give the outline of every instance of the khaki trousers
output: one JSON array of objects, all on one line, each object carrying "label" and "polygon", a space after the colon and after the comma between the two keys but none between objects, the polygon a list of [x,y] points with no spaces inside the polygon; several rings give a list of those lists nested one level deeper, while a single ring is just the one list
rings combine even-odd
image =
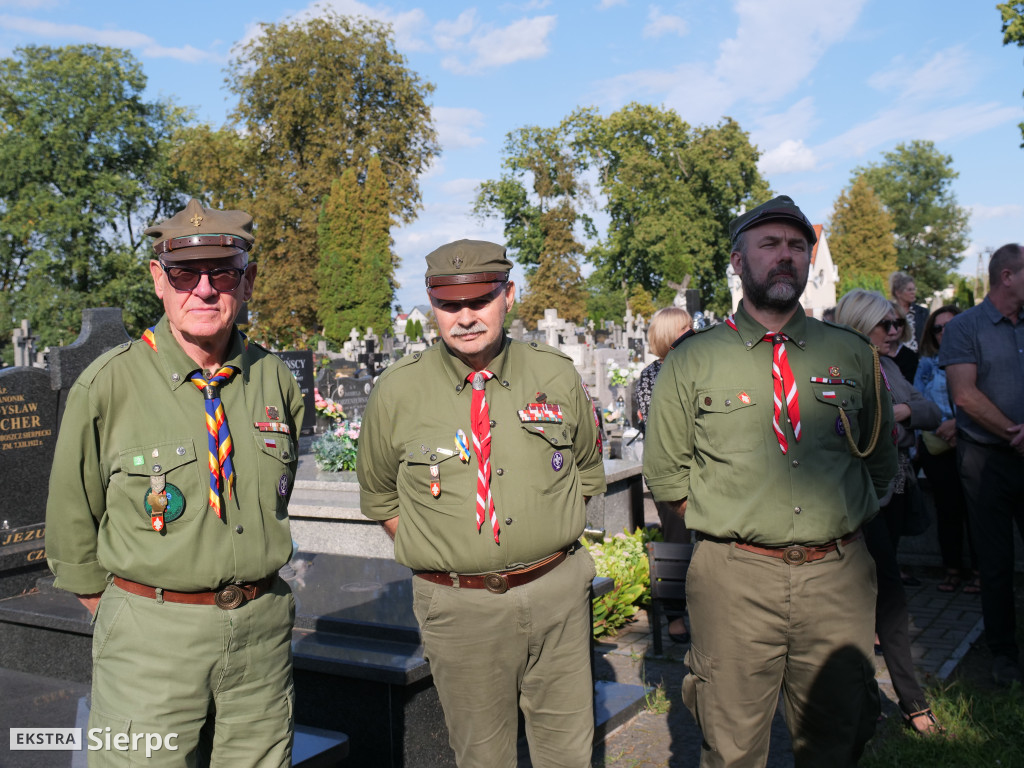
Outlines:
[{"label": "khaki trousers", "polygon": [[781,690],[797,768],[842,768],[855,765],[873,732],[880,707],[872,657],[876,586],[874,564],[862,538],[814,562],[792,567],[782,560],[741,550],[730,544],[699,540],[688,571],[687,592],[692,644],[686,659],[690,670],[683,683],[683,701],[698,722],[703,735],[701,768],[760,768],[766,764],[771,724]]},{"label": "khaki trousers", "polygon": [[587,549],[580,547],[553,570],[534,581],[498,595],[483,589],[467,589],[438,585],[413,576],[414,611],[421,628],[421,636],[448,727],[450,740],[459,768],[516,768],[517,710],[522,708],[533,768],[589,768],[594,734],[593,691],[590,656],[591,651],[590,586],[596,571]]},{"label": "khaki trousers", "polygon": [[[89,727],[107,748],[88,752],[89,766],[252,766],[283,768],[291,765],[294,691],[292,680],[291,632],[294,616],[294,601],[287,583],[277,578],[272,591],[230,612],[214,606],[184,605],[133,595],[109,583],[97,609],[94,628],[92,697]],[[161,748],[147,753],[145,734],[161,735]],[[127,749],[114,748],[114,737],[128,733]]]}]

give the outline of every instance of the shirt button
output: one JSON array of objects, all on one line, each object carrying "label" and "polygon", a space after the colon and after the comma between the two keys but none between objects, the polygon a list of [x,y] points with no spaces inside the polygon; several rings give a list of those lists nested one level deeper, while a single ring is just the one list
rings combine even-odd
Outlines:
[{"label": "shirt button", "polygon": [[794,508],[795,515],[796,514],[800,514],[802,511],[801,507],[798,506]]},{"label": "shirt button", "polygon": [[504,470],[502,469],[504,468],[497,468],[496,470],[496,474],[500,476],[503,475]]},{"label": "shirt button", "polygon": [[431,454],[430,456],[430,460],[432,461],[436,461],[437,459],[437,458],[436,454]]},{"label": "shirt button", "polygon": [[242,525],[240,524],[236,525],[235,529],[236,533],[240,534],[243,533],[244,529]]},{"label": "shirt button", "polygon": [[179,374],[174,372],[171,376],[171,380],[174,382],[178,382],[181,378]]},{"label": "shirt button", "polygon": [[176,450],[177,455],[182,456],[186,455],[186,450],[183,446],[179,446]]},{"label": "shirt button", "polygon": [[731,404],[731,399],[727,399],[723,402],[726,406],[730,406]]},{"label": "shirt button", "polygon": [[753,343],[753,342],[748,340],[748,341],[745,342],[745,346],[748,348],[752,347]]},{"label": "shirt button", "polygon": [[161,472],[162,470],[162,466],[158,464],[154,464],[152,467],[152,471],[157,474]]},{"label": "shirt button", "polygon": [[794,459],[792,462],[792,466],[794,467],[798,467],[800,463],[799,460]]},{"label": "shirt button", "polygon": [[710,406],[712,403],[712,398],[708,397],[705,397],[704,402],[705,406]]},{"label": "shirt button", "polygon": [[511,385],[509,383],[507,380],[503,380],[502,383],[503,386],[507,388]]},{"label": "shirt button", "polygon": [[288,451],[284,451],[282,454],[282,458],[286,459],[290,458],[290,455]]},{"label": "shirt button", "polygon": [[504,521],[505,525],[508,526],[512,525],[513,521],[514,520],[510,517],[506,517]]},{"label": "shirt button", "polygon": [[489,424],[490,428],[494,428],[496,425],[496,421],[492,419],[492,420],[489,421]]}]

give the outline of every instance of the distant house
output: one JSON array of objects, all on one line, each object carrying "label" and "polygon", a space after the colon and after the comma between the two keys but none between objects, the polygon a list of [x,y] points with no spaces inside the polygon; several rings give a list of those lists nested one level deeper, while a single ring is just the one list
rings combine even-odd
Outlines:
[{"label": "distant house", "polygon": [[409,313],[401,313],[396,316],[394,323],[394,332],[396,336],[400,334],[405,334],[407,322],[411,319],[414,324],[418,319],[425,332],[428,327],[428,313],[431,311],[429,305],[417,305]]},{"label": "distant house", "polygon": [[[824,310],[835,306],[837,302],[836,288],[839,278],[838,267],[834,264],[822,226],[818,224],[813,226],[818,239],[812,250],[808,281],[800,302],[808,316],[821,318]],[[732,309],[734,312],[742,296],[741,281],[729,265],[727,275],[732,301]]]}]

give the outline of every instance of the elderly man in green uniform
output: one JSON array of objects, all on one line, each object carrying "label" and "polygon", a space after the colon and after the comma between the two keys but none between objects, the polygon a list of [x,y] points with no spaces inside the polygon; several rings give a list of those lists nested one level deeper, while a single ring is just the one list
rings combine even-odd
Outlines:
[{"label": "elderly man in green uniform", "polygon": [[459,768],[515,768],[518,708],[523,710],[534,767],[583,768],[590,764],[593,729],[589,588],[596,571],[589,554],[578,542],[585,526],[585,499],[606,489],[594,410],[584,384],[568,357],[545,345],[511,341],[502,329],[515,292],[504,247],[488,242],[463,240],[440,247],[427,256],[426,285],[443,343],[391,365],[372,392],[362,425],[357,463],[363,514],[380,521],[395,541],[395,558],[413,570],[414,609]]},{"label": "elderly man in green uniform", "polygon": [[701,768],[764,766],[778,694],[782,690],[797,766],[854,766],[875,725],[879,703],[871,662],[875,603],[875,568],[859,528],[874,515],[896,469],[892,404],[880,377],[876,356],[866,338],[849,329],[809,319],[799,305],[816,236],[813,226],[789,197],[779,196],[730,222],[732,267],[742,280],[744,299],[725,322],[693,336],[668,355],[655,387],[646,440],[644,474],[655,499],[676,504],[698,541],[688,573],[687,593],[692,639],[682,697],[703,731]]},{"label": "elderly man in green uniform", "polygon": [[[287,510],[296,464],[296,440],[304,409],[297,383],[282,362],[239,332],[233,320],[253,290],[257,266],[247,261],[253,241],[251,216],[241,211],[206,209],[194,199],[182,212],[145,231],[155,239],[150,272],[165,315],[137,341],[124,344],[100,357],[83,372],[69,394],[55,452],[47,509],[47,557],[58,587],[74,592],[94,615],[93,684],[89,725],[113,748],[89,752],[90,765],[185,765],[290,766],[293,695],[290,637],[295,605],[288,586],[276,574],[293,552]],[[161,736],[162,748],[146,756],[147,733]]]}]

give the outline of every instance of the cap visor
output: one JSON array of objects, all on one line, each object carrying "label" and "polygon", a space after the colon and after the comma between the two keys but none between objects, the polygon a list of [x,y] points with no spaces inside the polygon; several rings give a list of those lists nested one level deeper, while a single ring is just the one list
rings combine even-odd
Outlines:
[{"label": "cap visor", "polygon": [[212,246],[200,246],[177,249],[158,255],[157,258],[165,263],[170,263],[203,259],[206,260],[211,259],[228,258],[245,252],[240,249],[214,245]]},{"label": "cap visor", "polygon": [[468,283],[434,286],[427,289],[431,298],[443,301],[458,301],[476,299],[493,292],[502,283],[496,282],[483,282],[479,283]]}]

